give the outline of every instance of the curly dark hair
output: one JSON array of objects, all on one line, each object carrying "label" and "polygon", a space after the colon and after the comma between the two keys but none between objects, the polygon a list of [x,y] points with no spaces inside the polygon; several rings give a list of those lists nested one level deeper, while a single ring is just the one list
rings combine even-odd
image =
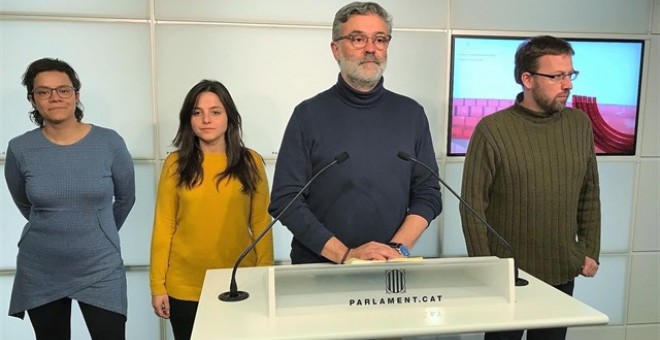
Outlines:
[{"label": "curly dark hair", "polygon": [[[38,74],[43,72],[54,71],[65,73],[69,78],[74,88],[76,93],[78,93],[81,87],[81,83],[75,70],[67,63],[61,60],[53,58],[42,58],[31,63],[27,69],[23,76],[22,84],[27,88],[27,97],[28,101],[33,102],[33,97],[32,92],[34,88],[34,81]],[[31,121],[40,127],[44,127],[44,120],[43,118],[36,108],[33,111],[29,112]],[[75,119],[79,122],[83,119],[83,105],[78,101],[76,105],[75,114]]]}]

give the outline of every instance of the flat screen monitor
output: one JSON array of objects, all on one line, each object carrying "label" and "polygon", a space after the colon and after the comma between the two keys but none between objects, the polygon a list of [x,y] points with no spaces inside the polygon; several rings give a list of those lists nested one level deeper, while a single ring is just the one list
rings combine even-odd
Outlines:
[{"label": "flat screen monitor", "polygon": [[[600,155],[635,155],[642,69],[644,50],[644,40],[585,38],[565,38],[574,48],[573,67],[580,72],[573,86],[567,105],[584,111],[592,121],[596,152]],[[481,118],[513,105],[515,97],[523,89],[514,80],[514,56],[518,46],[528,37],[479,36],[471,35],[453,35],[451,47],[448,148],[448,156],[462,156],[466,152],[472,132]]]}]

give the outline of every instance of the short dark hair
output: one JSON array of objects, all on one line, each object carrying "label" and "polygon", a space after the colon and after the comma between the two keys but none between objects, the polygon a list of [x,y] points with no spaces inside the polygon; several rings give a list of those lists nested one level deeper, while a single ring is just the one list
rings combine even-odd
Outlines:
[{"label": "short dark hair", "polygon": [[514,75],[516,83],[522,85],[521,75],[525,72],[536,72],[538,69],[538,59],[545,55],[569,55],[573,56],[575,53],[570,43],[562,39],[551,36],[545,35],[531,38],[520,44],[515,55],[515,64]]},{"label": "short dark hair", "polygon": [[[76,93],[78,93],[81,87],[81,83],[75,70],[67,63],[61,60],[52,58],[44,58],[31,62],[23,76],[22,84],[27,88],[27,100],[32,101],[33,99],[32,92],[34,88],[34,81],[38,74],[44,72],[53,71],[65,73],[69,78],[74,88]],[[38,126],[43,127],[44,125],[44,120],[39,111],[35,109],[29,113],[32,121]],[[75,115],[76,120],[80,122],[83,117],[83,105],[79,102],[76,104]]]},{"label": "short dark hair", "polygon": [[352,2],[338,10],[333,21],[332,34],[332,40],[335,41],[341,38],[343,24],[347,22],[352,15],[364,15],[372,13],[376,14],[382,18],[386,23],[388,27],[388,31],[387,33],[391,35],[392,27],[392,16],[380,5],[374,2]]}]

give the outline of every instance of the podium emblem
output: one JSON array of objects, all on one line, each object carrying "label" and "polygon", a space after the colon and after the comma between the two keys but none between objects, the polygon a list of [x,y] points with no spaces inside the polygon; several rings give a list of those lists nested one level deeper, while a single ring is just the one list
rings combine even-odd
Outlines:
[{"label": "podium emblem", "polygon": [[398,294],[406,292],[406,281],[405,270],[397,269],[387,270],[385,274],[386,292],[392,294]]}]

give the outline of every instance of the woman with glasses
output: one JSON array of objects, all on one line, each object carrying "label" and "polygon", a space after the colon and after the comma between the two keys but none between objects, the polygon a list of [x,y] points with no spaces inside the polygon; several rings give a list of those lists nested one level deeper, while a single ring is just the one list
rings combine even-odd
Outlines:
[{"label": "woman with glasses", "polygon": [[[190,339],[205,273],[207,269],[232,267],[239,256],[268,225],[271,219],[268,213],[269,193],[264,164],[260,155],[244,146],[241,135],[241,117],[227,88],[219,82],[211,80],[203,80],[190,89],[184,100],[179,116],[180,121],[178,130],[173,142],[178,150],[170,154],[164,162],[158,188],[151,248],[150,280],[153,308],[156,315],[170,321],[176,340]],[[242,264],[248,266],[273,264],[272,232],[268,232],[245,258]]]},{"label": "woman with glasses", "polygon": [[22,318],[27,311],[37,339],[71,339],[71,300],[77,300],[92,339],[125,339],[125,325],[127,317],[127,287],[118,232],[125,221],[135,201],[134,169],[131,157],[122,138],[113,130],[82,122],[83,112],[80,102],[80,81],[75,71],[65,62],[57,59],[43,58],[30,64],[22,80],[27,89],[27,98],[33,109],[30,113],[31,120],[39,127],[12,139],[9,143],[5,165],[5,176],[10,193],[20,212],[27,220],[18,244],[17,264],[9,311],[9,315]]}]

